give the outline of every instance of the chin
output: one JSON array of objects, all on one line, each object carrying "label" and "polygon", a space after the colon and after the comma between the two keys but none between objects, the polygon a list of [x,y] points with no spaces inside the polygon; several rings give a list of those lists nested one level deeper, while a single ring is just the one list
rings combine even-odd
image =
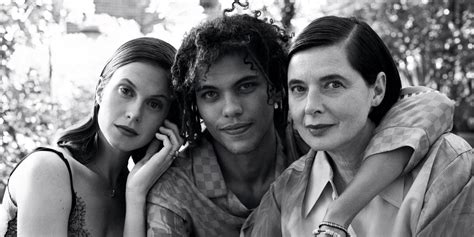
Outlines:
[{"label": "chin", "polygon": [[310,148],[317,151],[324,151],[331,150],[335,147],[334,144],[335,143],[330,142],[330,139],[326,138],[316,138],[309,135],[305,135],[307,136],[302,136],[303,139]]},{"label": "chin", "polygon": [[235,143],[231,144],[226,144],[225,148],[231,153],[236,155],[245,154],[250,152],[256,150],[256,148],[254,145],[248,144],[242,144]]},{"label": "chin", "polygon": [[125,144],[120,143],[116,144],[112,144],[112,147],[119,151],[124,152],[129,152],[133,150],[134,150],[132,146]]},{"label": "chin", "polygon": [[121,141],[111,142],[109,143],[113,146],[112,147],[122,152],[130,152],[140,148],[146,145],[146,144],[139,143],[135,142],[120,140]]}]

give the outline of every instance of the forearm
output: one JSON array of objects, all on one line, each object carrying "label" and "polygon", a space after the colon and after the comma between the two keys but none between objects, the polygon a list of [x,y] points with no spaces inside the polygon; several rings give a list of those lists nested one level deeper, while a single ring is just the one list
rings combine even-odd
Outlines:
[{"label": "forearm", "polygon": [[364,162],[354,178],[341,195],[336,200],[332,202],[327,211],[324,220],[335,222],[347,227],[358,213],[361,210],[379,193],[397,178],[400,176],[405,166],[408,162],[413,151],[410,147],[403,147],[392,151],[381,153],[368,157]]},{"label": "forearm", "polygon": [[441,134],[450,129],[452,123],[453,103],[445,96],[428,88],[406,88],[402,90],[402,98],[390,110],[378,126],[372,139],[365,153],[367,157],[354,178],[337,200],[331,203],[323,220],[334,222],[347,227],[360,210],[366,206],[375,196],[402,174],[409,171],[422,160],[428,151],[428,145],[433,143]]},{"label": "forearm", "polygon": [[129,236],[138,237],[142,236],[146,236],[146,195],[140,195],[126,194],[126,211],[124,231],[124,235],[125,237]]}]

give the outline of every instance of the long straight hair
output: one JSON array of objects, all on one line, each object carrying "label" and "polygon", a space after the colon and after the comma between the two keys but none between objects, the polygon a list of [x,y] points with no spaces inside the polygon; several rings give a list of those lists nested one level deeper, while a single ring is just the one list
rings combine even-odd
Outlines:
[{"label": "long straight hair", "polygon": [[[119,47],[108,61],[100,74],[95,93],[94,105],[91,114],[82,122],[69,128],[58,137],[57,144],[59,146],[65,148],[72,154],[73,158],[84,164],[88,164],[97,153],[98,147],[98,135],[99,129],[98,120],[99,102],[101,97],[102,89],[106,86],[117,69],[132,62],[144,62],[159,66],[169,72],[173,63],[176,52],[176,49],[168,43],[160,39],[148,37],[142,37],[128,41]],[[168,114],[167,119],[174,123],[180,122],[179,115],[179,110],[171,109]],[[132,152],[132,158],[136,161],[142,158],[145,153],[147,145]],[[169,73],[166,79],[170,86],[169,90],[171,91],[171,73]],[[177,103],[173,100],[170,108],[177,106]]]}]

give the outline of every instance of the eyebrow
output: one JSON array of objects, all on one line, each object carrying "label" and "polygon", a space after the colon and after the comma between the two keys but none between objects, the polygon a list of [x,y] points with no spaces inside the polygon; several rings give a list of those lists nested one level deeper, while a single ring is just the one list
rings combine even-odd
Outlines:
[{"label": "eyebrow", "polygon": [[[246,82],[250,81],[254,81],[258,80],[259,76],[258,74],[254,75],[248,75],[241,78],[234,83],[234,85],[237,85]],[[200,82],[196,88],[196,92],[197,92],[208,89],[216,89],[216,87],[212,85],[200,85]],[[203,81],[207,81],[205,80],[200,80]]]},{"label": "eyebrow", "polygon": [[[172,99],[168,96],[160,94],[156,94],[149,97],[152,98],[157,98],[155,99],[163,98],[167,100],[168,100]],[[123,78],[122,80],[121,78],[121,82],[123,81],[130,85],[131,86],[136,90],[136,88],[137,88],[135,84],[127,78]]]},{"label": "eyebrow", "polygon": [[131,81],[127,78],[123,78],[119,81],[124,81],[131,85],[134,89],[136,89],[136,85]]},{"label": "eyebrow", "polygon": [[347,78],[339,74],[328,74],[330,75],[326,75],[320,78],[321,81],[326,81],[330,80],[337,79],[347,80]]},{"label": "eyebrow", "polygon": [[297,84],[302,83],[303,83],[303,81],[299,79],[289,79],[288,84],[289,85]]},{"label": "eyebrow", "polygon": [[238,80],[235,84],[239,84],[243,82],[250,81],[258,80],[259,76],[260,75],[256,74],[254,75],[249,75],[242,78]]},{"label": "eyebrow", "polygon": [[[332,80],[336,79],[340,79],[345,81],[349,80],[347,78],[339,74],[330,74],[322,77],[318,78],[318,80],[323,82]],[[299,79],[289,79],[288,85],[296,84],[299,83],[303,83],[303,80]]]}]

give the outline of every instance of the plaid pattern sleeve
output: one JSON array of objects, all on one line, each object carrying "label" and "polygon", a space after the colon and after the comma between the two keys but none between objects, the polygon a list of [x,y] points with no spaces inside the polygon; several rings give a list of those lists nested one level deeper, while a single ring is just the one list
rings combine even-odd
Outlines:
[{"label": "plaid pattern sleeve", "polygon": [[275,194],[275,188],[273,183],[269,190],[262,198],[261,203],[255,211],[248,217],[241,230],[240,237],[261,236],[270,236],[275,237],[282,236],[281,229],[281,218],[280,207],[276,199]]},{"label": "plaid pattern sleeve", "polygon": [[428,183],[428,187],[425,193],[423,205],[417,225],[416,232],[416,236],[422,237],[435,236],[472,236],[474,232],[474,179],[473,175],[474,169],[474,151],[466,141],[460,137],[450,133],[442,136],[433,146],[434,148],[430,149],[429,157],[435,156]]},{"label": "plaid pattern sleeve", "polygon": [[440,92],[424,87],[410,87],[402,89],[400,100],[390,109],[376,129],[375,134],[368,145],[364,155],[365,158],[379,153],[386,152],[405,146],[411,147],[414,151],[409,161],[404,170],[405,173],[413,169],[427,153],[430,147],[442,134],[451,130],[453,122],[454,106],[454,102]]},{"label": "plaid pattern sleeve", "polygon": [[148,205],[147,220],[148,218],[147,227],[147,236],[151,236],[155,237],[162,236],[173,237],[188,236],[190,235],[190,231],[189,223],[175,213],[168,209],[159,205],[153,204]]},{"label": "plaid pattern sleeve", "polygon": [[[147,197],[147,214],[146,218],[147,222],[147,236],[166,236],[170,237],[185,236],[192,236],[191,224],[185,209],[180,202],[180,196],[177,187],[181,187],[185,181],[181,178],[182,176],[178,168],[171,166],[160,178],[160,179],[150,190]],[[179,157],[174,161],[178,161]]]}]

